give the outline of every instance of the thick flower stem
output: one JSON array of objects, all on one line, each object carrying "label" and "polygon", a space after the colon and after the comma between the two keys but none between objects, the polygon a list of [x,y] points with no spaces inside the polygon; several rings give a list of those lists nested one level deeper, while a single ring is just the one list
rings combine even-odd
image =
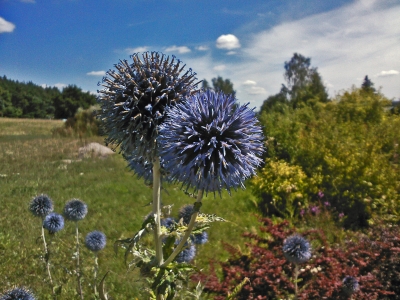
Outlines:
[{"label": "thick flower stem", "polygon": [[[160,266],[163,264],[163,253],[162,249],[161,228],[161,217],[160,219],[161,210],[160,184],[161,179],[160,164],[159,158],[158,157],[154,159],[153,168],[153,214],[155,217],[154,240],[155,241],[156,255],[157,265]],[[157,300],[163,300],[163,295],[157,294],[156,297]]]},{"label": "thick flower stem", "polygon": [[[174,260],[177,255],[178,255],[190,236],[194,227],[196,219],[198,215],[198,211],[195,210],[191,216],[191,218],[184,236],[181,240],[177,247],[175,248],[173,252],[164,263],[162,266],[163,267],[167,265]],[[199,190],[198,193],[197,197],[196,202],[201,203],[203,195],[204,190]]]},{"label": "thick flower stem", "polygon": [[53,285],[53,282],[50,270],[49,255],[50,255],[48,249],[45,237],[44,227],[42,225],[42,237],[44,245],[45,255],[45,259],[46,267],[48,274],[51,285]]},{"label": "thick flower stem", "polygon": [[161,220],[160,216],[161,212],[160,184],[160,179],[161,175],[160,170],[160,162],[158,157],[154,160],[153,169],[153,213],[155,216],[155,224],[154,237],[156,249],[156,258],[159,267],[163,264],[163,253],[162,249],[161,230]]},{"label": "thick flower stem", "polygon": [[78,284],[78,292],[80,296],[81,299],[83,300],[82,288],[81,283],[80,262],[79,242],[79,236],[78,223],[77,221],[75,222],[76,226],[76,253],[77,265],[76,269]]}]

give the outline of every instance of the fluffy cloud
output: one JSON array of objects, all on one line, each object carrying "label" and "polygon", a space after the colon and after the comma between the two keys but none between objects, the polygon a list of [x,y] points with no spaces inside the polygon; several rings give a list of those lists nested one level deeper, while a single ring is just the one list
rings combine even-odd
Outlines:
[{"label": "fluffy cloud", "polygon": [[192,52],[191,51],[188,47],[184,46],[178,46],[174,45],[166,48],[165,47],[165,51],[168,52],[173,52],[181,54]]},{"label": "fluffy cloud", "polygon": [[86,75],[91,76],[104,76],[106,75],[106,71],[92,71],[87,73],[86,74]]},{"label": "fluffy cloud", "polygon": [[216,41],[216,47],[220,49],[232,50],[233,49],[240,48],[241,46],[238,38],[232,34],[228,34],[226,35],[221,35]]},{"label": "fluffy cloud", "polygon": [[217,65],[213,67],[213,70],[216,71],[224,71],[226,69],[226,65]]},{"label": "fluffy cloud", "polygon": [[209,47],[207,46],[200,46],[196,47],[196,50],[201,51],[205,51],[209,50]]},{"label": "fluffy cloud", "polygon": [[12,23],[8,21],[1,17],[0,18],[0,33],[9,32],[13,32],[15,28],[15,25]]},{"label": "fluffy cloud", "polygon": [[399,71],[394,70],[391,70],[387,71],[382,71],[379,73],[375,75],[378,77],[383,77],[394,76],[399,74]]},{"label": "fluffy cloud", "polygon": [[125,51],[127,53],[131,55],[131,54],[135,53],[144,52],[148,51],[148,47],[144,46],[140,46],[142,47],[128,48],[126,48]]},{"label": "fluffy cloud", "polygon": [[58,88],[60,90],[62,90],[65,86],[66,88],[67,84],[61,83],[57,83],[53,85]]},{"label": "fluffy cloud", "polygon": [[[242,60],[226,66],[230,71],[229,77],[233,83],[242,82],[247,78],[257,78],[258,85],[271,95],[279,92],[281,85],[284,81],[284,62],[289,61],[295,52],[311,58],[311,64],[317,68],[327,86],[331,96],[345,89],[349,89],[353,85],[360,86],[365,75],[381,74],[374,80],[375,86],[382,86],[382,92],[390,98],[399,96],[400,88],[394,70],[400,70],[400,45],[398,37],[400,36],[400,5],[393,5],[393,1],[388,0],[374,1],[359,0],[331,11],[314,15],[295,21],[282,23],[270,29],[253,34],[241,50]],[[236,90],[239,99],[248,99],[259,107],[264,99],[244,86]],[[379,72],[383,69],[392,71]]]}]

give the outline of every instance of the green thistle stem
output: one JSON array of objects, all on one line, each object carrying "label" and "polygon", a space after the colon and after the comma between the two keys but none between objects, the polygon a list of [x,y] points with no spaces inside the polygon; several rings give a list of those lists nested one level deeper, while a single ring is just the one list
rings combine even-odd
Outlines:
[{"label": "green thistle stem", "polygon": [[163,253],[162,249],[161,230],[161,220],[160,216],[161,212],[161,208],[160,185],[160,179],[161,175],[160,170],[160,162],[158,157],[154,160],[153,167],[153,214],[156,216],[155,221],[155,225],[156,227],[154,231],[154,237],[156,249],[156,258],[159,267],[163,264]]},{"label": "green thistle stem", "polygon": [[[53,282],[50,269],[49,256],[50,255],[48,249],[48,248],[45,237],[45,233],[43,225],[42,226],[42,239],[44,244],[45,256],[46,267],[48,274],[51,285],[53,285]],[[42,225],[43,223],[43,218],[42,220]]]},{"label": "green thistle stem", "polygon": [[[161,212],[161,208],[160,185],[161,178],[160,165],[159,157],[155,157],[153,164],[153,213],[156,217],[155,218],[154,241],[155,241],[156,254],[157,266],[161,266],[163,263],[162,238],[161,240],[161,220],[160,216]],[[163,295],[156,293],[156,300],[163,300]]]},{"label": "green thistle stem", "polygon": [[295,264],[294,275],[295,291],[295,299],[298,299],[298,284],[297,280],[298,282],[299,269],[299,265],[297,264]]},{"label": "green thistle stem", "polygon": [[[198,211],[194,211],[192,215],[186,231],[184,236],[181,240],[177,247],[175,248],[173,252],[164,263],[161,267],[164,267],[171,263],[180,252],[183,247],[189,238],[191,234],[195,224],[196,219],[198,215]],[[204,190],[199,190],[198,193],[196,201],[197,202],[201,203],[203,195]]]},{"label": "green thistle stem", "polygon": [[94,295],[97,296],[97,282],[98,266],[99,268],[98,261],[98,254],[96,250],[95,254],[94,267],[94,279],[93,283],[94,289]]},{"label": "green thistle stem", "polygon": [[77,221],[75,222],[76,226],[76,253],[77,265],[76,269],[78,284],[78,292],[80,296],[81,299],[83,300],[82,288],[81,283],[80,262],[79,242],[79,236],[78,223]]}]

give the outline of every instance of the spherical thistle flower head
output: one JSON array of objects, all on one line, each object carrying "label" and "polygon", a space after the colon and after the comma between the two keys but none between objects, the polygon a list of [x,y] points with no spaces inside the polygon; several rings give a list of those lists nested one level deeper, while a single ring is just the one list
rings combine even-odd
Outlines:
[{"label": "spherical thistle flower head", "polygon": [[191,262],[194,258],[196,254],[196,247],[192,244],[189,245],[187,244],[186,243],[182,251],[176,256],[175,260],[179,263],[183,263],[183,262],[187,263]]},{"label": "spherical thistle flower head", "polygon": [[343,283],[342,288],[344,293],[349,296],[358,291],[359,287],[359,283],[358,283],[357,279],[351,276],[347,276],[343,279]]},{"label": "spherical thistle flower head", "polygon": [[29,289],[22,287],[16,287],[6,292],[2,295],[0,296],[0,300],[36,300],[35,296],[33,294]]},{"label": "spherical thistle flower head", "polygon": [[196,234],[192,235],[191,238],[194,243],[197,244],[201,245],[206,243],[208,240],[208,236],[207,232],[203,231],[203,232]]},{"label": "spherical thistle flower head", "polygon": [[94,231],[92,232],[88,233],[85,239],[85,244],[88,249],[94,252],[96,252],[102,250],[106,245],[106,237],[104,233],[99,231]]},{"label": "spherical thistle flower head", "polygon": [[161,219],[161,226],[163,226],[169,229],[173,227],[176,222],[174,218],[168,217],[170,218],[167,218]]},{"label": "spherical thistle flower head", "polygon": [[134,62],[130,63],[126,60],[122,60],[114,66],[116,70],[109,70],[100,84],[105,88],[97,92],[101,95],[96,99],[101,106],[101,110],[98,114],[103,132],[107,135],[106,142],[120,147],[122,153],[133,154],[152,162],[157,149],[156,144],[156,138],[158,134],[158,126],[165,120],[165,108],[178,103],[187,97],[199,82],[195,83],[197,79],[191,69],[184,71],[186,64],[182,66],[182,62],[174,56],[170,57],[158,52],[146,52],[141,55],[136,53],[131,56]]},{"label": "spherical thistle flower head", "polygon": [[53,208],[53,203],[51,199],[48,195],[42,194],[38,196],[37,196],[31,200],[29,207],[30,212],[31,211],[33,215],[44,218],[47,215],[53,211],[54,207]]},{"label": "spherical thistle flower head", "polygon": [[179,219],[183,219],[183,221],[185,224],[189,224],[192,215],[194,211],[194,205],[192,204],[188,204],[183,206],[182,206],[179,211],[178,216]]},{"label": "spherical thistle flower head", "polygon": [[299,235],[292,235],[284,240],[283,247],[283,252],[285,257],[288,261],[293,263],[295,264],[299,264],[303,263],[307,261],[311,258],[311,248],[309,243],[306,239]]},{"label": "spherical thistle flower head", "polygon": [[48,230],[50,234],[53,234],[63,229],[64,227],[64,218],[59,214],[53,212],[46,216],[43,222],[43,227]]},{"label": "spherical thistle flower head", "polygon": [[66,203],[63,213],[66,219],[72,221],[78,221],[84,219],[88,211],[87,205],[82,201],[78,199],[72,199]]},{"label": "spherical thistle flower head", "polygon": [[166,170],[174,180],[182,182],[187,188],[192,187],[196,190],[215,191],[220,192],[222,188],[226,188],[229,193],[231,187],[235,188],[239,186],[244,188],[243,182],[255,173],[257,167],[263,161],[258,157],[264,152],[262,131],[255,116],[254,109],[249,109],[247,104],[239,107],[234,96],[210,90],[196,93],[190,96],[187,101],[178,104],[167,111],[168,118],[160,127],[159,144],[162,161]]}]

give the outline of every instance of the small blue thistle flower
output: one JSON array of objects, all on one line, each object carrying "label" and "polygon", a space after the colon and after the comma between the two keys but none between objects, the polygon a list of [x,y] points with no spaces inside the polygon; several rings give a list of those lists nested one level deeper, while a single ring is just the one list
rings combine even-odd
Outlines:
[{"label": "small blue thistle flower", "polygon": [[189,224],[192,215],[194,211],[194,205],[192,204],[188,204],[183,206],[182,206],[179,211],[178,216],[179,219],[183,219],[183,221],[185,224]]},{"label": "small blue thistle flower", "polygon": [[244,187],[243,182],[254,174],[262,161],[259,157],[264,152],[262,131],[255,116],[254,109],[249,109],[247,104],[239,107],[234,96],[211,90],[207,90],[190,95],[188,100],[170,108],[167,112],[168,117],[164,123],[160,125],[160,133],[159,137],[160,153],[164,167],[173,180],[182,182],[187,188],[192,187],[196,190],[219,191],[225,187],[229,192],[231,188]]},{"label": "small blue thistle flower", "polygon": [[151,162],[156,154],[157,149],[156,140],[158,133],[158,126],[165,120],[165,109],[169,106],[178,103],[187,97],[199,82],[194,83],[197,79],[191,69],[183,71],[186,65],[181,66],[181,61],[173,56],[172,59],[159,52],[144,52],[141,56],[137,53],[132,55],[133,64],[124,59],[115,65],[116,70],[109,70],[100,85],[104,86],[103,90],[97,92],[101,95],[96,99],[101,106],[98,116],[102,124],[102,130],[107,135],[106,142],[120,147],[122,153],[135,156]]},{"label": "small blue thistle flower", "polygon": [[21,287],[17,287],[13,289],[6,292],[2,295],[0,296],[0,300],[36,300],[36,299],[32,292],[27,289],[28,288]]},{"label": "small blue thistle flower", "polygon": [[106,237],[104,233],[99,231],[94,231],[92,232],[88,233],[85,239],[85,244],[88,249],[94,252],[96,252],[102,250],[106,245]]},{"label": "small blue thistle flower", "polygon": [[175,259],[178,263],[182,263],[184,262],[188,263],[193,260],[196,254],[196,248],[193,244],[187,245],[187,243],[186,243],[182,251],[177,255]]},{"label": "small blue thistle flower", "polygon": [[299,235],[292,235],[284,240],[283,247],[283,252],[285,257],[288,261],[293,263],[295,264],[299,264],[303,263],[307,261],[311,258],[311,248],[309,243],[306,239]]},{"label": "small blue thistle flower", "polygon": [[47,215],[53,211],[54,207],[53,208],[53,203],[51,199],[48,195],[42,194],[33,198],[30,203],[29,208],[29,209],[35,217],[36,216],[44,218]]},{"label": "small blue thistle flower", "polygon": [[343,279],[343,283],[342,288],[344,292],[347,296],[349,296],[358,291],[359,287],[359,283],[358,283],[357,279],[351,276],[347,276]]},{"label": "small blue thistle flower", "polygon": [[167,218],[161,219],[161,226],[163,226],[169,229],[172,228],[175,223],[176,223],[174,218],[168,217],[170,218]]},{"label": "small blue thistle flower", "polygon": [[63,213],[66,219],[72,221],[78,221],[84,219],[88,211],[87,205],[82,201],[78,199],[73,199],[68,202],[65,205]]},{"label": "small blue thistle flower", "polygon": [[208,236],[207,232],[203,231],[203,232],[196,234],[192,235],[191,237],[192,241],[196,244],[205,244],[208,240]]},{"label": "small blue thistle flower", "polygon": [[64,218],[59,214],[53,212],[53,213],[48,214],[45,218],[43,222],[43,227],[48,230],[50,234],[53,234],[63,229],[64,227]]}]

